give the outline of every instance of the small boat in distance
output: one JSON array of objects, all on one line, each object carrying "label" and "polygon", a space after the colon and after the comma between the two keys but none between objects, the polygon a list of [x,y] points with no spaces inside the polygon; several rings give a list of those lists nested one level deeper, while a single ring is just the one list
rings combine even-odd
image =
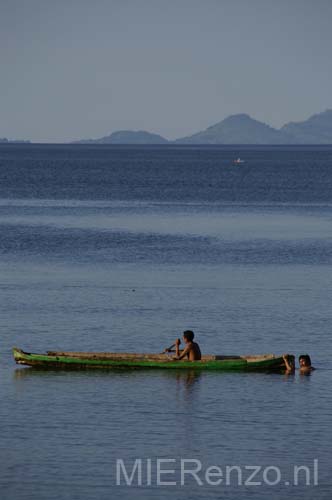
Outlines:
[{"label": "small boat in distance", "polygon": [[218,355],[203,355],[201,361],[174,360],[173,356],[166,353],[161,354],[141,353],[84,352],[75,352],[49,351],[45,354],[36,354],[25,352],[18,348],[13,348],[13,352],[14,358],[17,364],[31,366],[44,369],[88,369],[92,368],[115,369],[145,368],[174,369],[186,369],[224,371],[259,372],[269,372],[280,373],[285,372],[286,366],[282,356],[276,356],[272,354],[258,355],[236,355],[232,356]]},{"label": "small boat in distance", "polygon": [[236,165],[245,163],[244,159],[243,161],[239,156],[237,159],[233,160],[233,164],[237,164]]}]

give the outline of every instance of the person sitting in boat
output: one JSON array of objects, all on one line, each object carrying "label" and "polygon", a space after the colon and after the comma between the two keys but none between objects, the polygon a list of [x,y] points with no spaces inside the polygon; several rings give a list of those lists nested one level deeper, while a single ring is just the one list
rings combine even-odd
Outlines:
[{"label": "person sitting in boat", "polygon": [[310,372],[316,369],[311,365],[311,359],[309,355],[307,354],[303,354],[305,355],[300,355],[299,357],[300,373],[306,375],[312,373]]},{"label": "person sitting in boat", "polygon": [[201,360],[201,351],[198,343],[194,342],[194,333],[190,330],[186,330],[183,334],[183,340],[185,344],[185,348],[181,351],[180,351],[179,347],[181,343],[181,339],[176,339],[175,343],[176,353],[175,360],[180,360],[186,358],[190,361],[194,361]]},{"label": "person sitting in boat", "polygon": [[283,357],[286,369],[285,373],[288,375],[289,374],[294,374],[295,372],[295,356],[293,355],[288,354],[284,354]]}]

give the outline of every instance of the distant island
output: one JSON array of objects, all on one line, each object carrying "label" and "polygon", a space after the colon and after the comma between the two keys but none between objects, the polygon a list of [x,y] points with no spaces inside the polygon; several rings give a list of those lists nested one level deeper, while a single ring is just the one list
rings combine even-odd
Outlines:
[{"label": "distant island", "polygon": [[210,127],[205,130],[189,136],[174,141],[180,144],[267,144],[284,144],[289,142],[288,136],[280,131],[273,128],[266,124],[256,120],[245,114],[236,114],[228,117],[222,121]]},{"label": "distant island", "polygon": [[25,144],[30,144],[31,142],[32,141],[26,140],[12,140],[5,138],[0,138],[0,144],[14,143]]},{"label": "distant island", "polygon": [[291,122],[283,126],[280,131],[287,134],[292,140],[300,144],[332,144],[332,110],[326,110],[326,111],[312,116],[305,121],[299,122]]},{"label": "distant island", "polygon": [[198,133],[171,141],[159,135],[145,131],[132,131],[128,130],[118,131],[98,139],[84,139],[73,143],[80,144],[157,144],[228,145],[234,144],[251,145],[263,145],[320,144],[332,144],[332,110],[327,110],[315,115],[304,121],[287,123],[279,129],[274,128],[264,123],[252,118],[247,114],[237,114],[229,116],[220,122]]},{"label": "distant island", "polygon": [[[120,130],[100,138],[92,139],[83,139],[74,141],[70,144],[150,145],[258,145],[332,145],[332,108],[323,112],[313,115],[306,120],[299,122],[289,122],[278,129],[255,119],[247,114],[234,114],[202,131],[171,141],[158,134],[142,130],[135,131],[131,130]],[[0,138],[0,144],[31,144],[30,140],[13,140],[5,138]]]},{"label": "distant island", "polygon": [[91,139],[76,141],[73,143],[84,144],[167,144],[169,141],[161,136],[160,135],[144,131],[136,131],[124,130],[115,132],[107,136],[97,139]]}]

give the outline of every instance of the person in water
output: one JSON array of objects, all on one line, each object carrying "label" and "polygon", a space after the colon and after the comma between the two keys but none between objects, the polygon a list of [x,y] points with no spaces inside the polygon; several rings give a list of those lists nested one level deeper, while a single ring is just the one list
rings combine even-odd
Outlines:
[{"label": "person in water", "polygon": [[[194,361],[201,360],[201,351],[198,343],[194,342],[194,334],[192,330],[187,330],[183,332],[183,340],[185,344],[185,348],[180,351],[181,340],[177,338],[175,342],[176,354],[173,360],[181,360],[185,358],[190,361]],[[165,351],[170,353],[170,350]]]},{"label": "person in water", "polygon": [[[304,354],[306,355],[300,355],[299,358],[299,366],[300,366],[299,370],[300,374],[308,374],[315,369],[311,364],[311,360],[309,354]],[[294,374],[295,372],[295,357],[292,355],[288,354],[284,354],[283,357],[286,369],[285,373],[288,374]]]},{"label": "person in water", "polygon": [[299,355],[300,374],[307,374],[312,373],[310,372],[316,369],[311,365],[311,359],[309,355],[307,355],[309,354]]},{"label": "person in water", "polygon": [[294,374],[295,372],[295,356],[290,354],[284,354],[283,357],[286,369],[285,373],[288,375],[290,374]]}]

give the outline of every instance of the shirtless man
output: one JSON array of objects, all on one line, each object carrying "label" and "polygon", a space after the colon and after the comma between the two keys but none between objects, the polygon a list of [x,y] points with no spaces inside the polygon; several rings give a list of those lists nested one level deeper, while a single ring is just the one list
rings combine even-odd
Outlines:
[{"label": "shirtless man", "polygon": [[301,355],[299,356],[300,374],[302,374],[306,375],[312,373],[310,372],[316,369],[311,365],[311,359],[309,355],[307,354],[303,355]]},{"label": "shirtless man", "polygon": [[201,353],[199,345],[193,341],[194,337],[194,333],[190,330],[186,330],[183,334],[183,340],[185,344],[185,349],[180,352],[179,347],[181,343],[181,339],[176,339],[175,344],[176,349],[176,353],[175,360],[180,360],[186,357],[190,361],[194,361],[201,360]]},{"label": "shirtless man", "polygon": [[[311,371],[315,370],[315,368],[311,366],[311,360],[309,355],[305,354],[306,355],[300,355],[299,358],[299,373],[303,375],[306,375],[311,373]],[[295,359],[293,355],[288,354],[284,354],[283,357],[285,364],[285,369],[286,367],[285,373],[288,374],[294,374],[295,372]]]}]

